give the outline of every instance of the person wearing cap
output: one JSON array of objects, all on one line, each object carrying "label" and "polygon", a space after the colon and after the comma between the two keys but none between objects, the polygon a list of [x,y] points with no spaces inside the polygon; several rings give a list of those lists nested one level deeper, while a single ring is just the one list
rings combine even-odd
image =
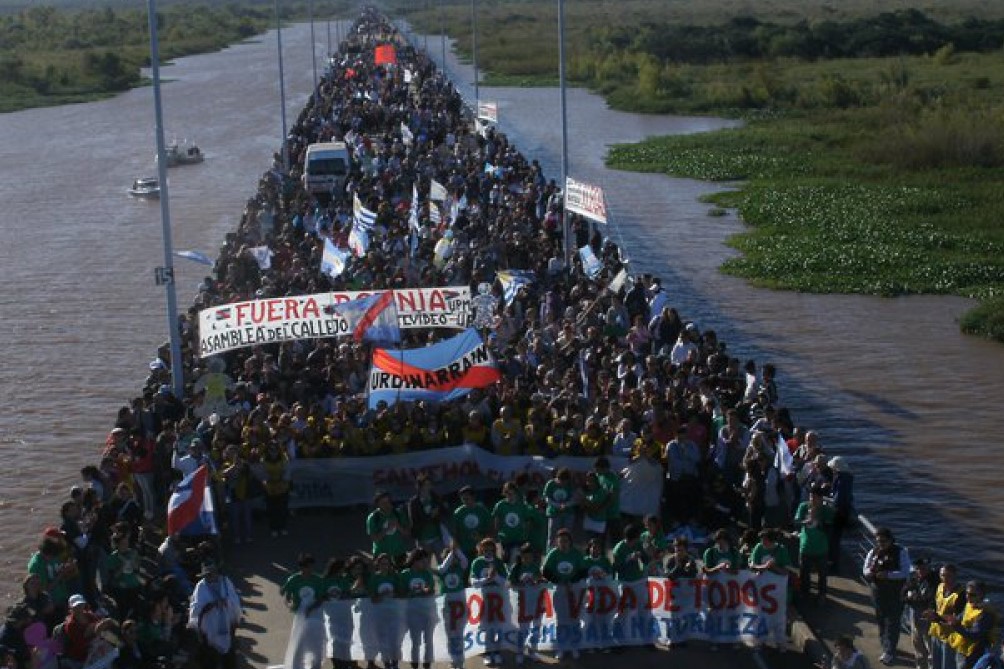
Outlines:
[{"label": "person wearing cap", "polygon": [[910,575],[903,587],[902,594],[903,602],[908,608],[911,631],[911,639],[917,669],[929,669],[931,657],[931,644],[929,632],[929,625],[924,618],[925,613],[935,608],[936,591],[940,583],[937,575],[931,570],[929,560],[923,557],[914,559]]},{"label": "person wearing cap", "polygon": [[73,594],[68,601],[69,612],[64,620],[57,628],[53,636],[63,640],[63,652],[61,666],[67,667],[82,666],[86,660],[91,643],[95,636],[95,629],[100,617],[92,611],[86,599],[80,594]]},{"label": "person wearing cap", "polygon": [[200,669],[236,669],[236,647],[234,639],[237,626],[242,616],[240,596],[229,578],[220,574],[218,566],[214,563],[206,563],[199,575],[200,579],[195,588],[190,599],[188,618],[188,627],[196,631],[199,638],[198,660]]},{"label": "person wearing cap", "polygon": [[835,575],[839,573],[840,561],[840,546],[844,530],[851,524],[854,513],[854,476],[849,465],[843,456],[835,456],[828,461],[828,467],[833,473],[830,495],[833,507],[835,511],[834,520],[830,533],[829,560],[831,573]]}]

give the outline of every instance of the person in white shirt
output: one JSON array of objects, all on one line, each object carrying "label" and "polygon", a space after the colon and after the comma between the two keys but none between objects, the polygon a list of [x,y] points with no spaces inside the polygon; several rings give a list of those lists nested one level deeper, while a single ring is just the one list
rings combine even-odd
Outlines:
[{"label": "person in white shirt", "polygon": [[220,574],[217,565],[211,563],[204,566],[190,600],[188,627],[197,631],[199,638],[199,666],[203,669],[236,669],[237,662],[235,636],[236,629],[242,617],[241,600],[230,579]]},{"label": "person in white shirt", "polygon": [[904,605],[901,594],[905,583],[911,571],[911,563],[907,549],[896,544],[892,532],[886,528],[879,528],[875,535],[875,546],[866,556],[863,571],[864,579],[870,583],[883,652],[879,659],[884,664],[888,666],[894,663],[901,629],[901,621]]}]

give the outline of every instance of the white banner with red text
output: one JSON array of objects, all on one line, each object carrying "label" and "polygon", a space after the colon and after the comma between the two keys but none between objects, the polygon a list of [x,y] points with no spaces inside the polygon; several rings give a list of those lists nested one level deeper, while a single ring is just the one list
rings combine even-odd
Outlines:
[{"label": "white banner with red text", "polygon": [[607,209],[603,191],[600,187],[577,181],[570,177],[566,177],[566,185],[565,206],[567,210],[603,224],[607,224]]},{"label": "white banner with red text", "polygon": [[541,584],[510,587],[471,588],[435,597],[360,599],[334,599],[322,605],[329,658],[370,661],[382,657],[385,662],[427,657],[424,653],[412,654],[414,640],[424,637],[431,648],[432,661],[445,662],[495,652],[575,651],[696,640],[754,646],[785,641],[787,578],[778,574],[743,572],[675,581],[659,577],[630,583],[589,579],[570,585]]},{"label": "white banner with red text", "polygon": [[[244,347],[305,339],[344,336],[350,334],[349,324],[337,311],[337,305],[382,291],[344,291],[295,296],[258,299],[215,306],[199,312],[199,354],[203,357]],[[399,327],[403,329],[438,328],[464,329],[468,326],[471,309],[470,289],[466,286],[399,289],[393,291],[398,315]]]},{"label": "white banner with red text", "polygon": [[[406,500],[416,493],[415,480],[423,472],[434,482],[438,493],[445,495],[455,492],[467,484],[478,489],[497,489],[505,482],[523,474],[527,476],[531,485],[539,489],[552,477],[555,470],[565,467],[571,471],[575,482],[581,485],[596,460],[590,457],[567,457],[545,458],[537,456],[506,456],[494,454],[475,446],[467,445],[393,455],[295,460],[289,464],[290,508],[332,507],[372,503],[375,492],[386,491],[396,500]],[[612,470],[617,472],[627,464],[627,458],[609,456]]]}]

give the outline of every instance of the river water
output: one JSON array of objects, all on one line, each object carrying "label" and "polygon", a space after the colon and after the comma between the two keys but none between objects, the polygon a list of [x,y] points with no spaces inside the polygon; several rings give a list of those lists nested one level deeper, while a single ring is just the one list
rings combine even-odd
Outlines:
[{"label": "river water", "polygon": [[[961,563],[965,572],[1002,582],[1001,542],[995,530],[1004,523],[1004,492],[992,463],[1004,423],[999,405],[1004,395],[1004,347],[960,335],[954,320],[970,305],[963,299],[925,297],[893,299],[772,292],[756,289],[716,271],[731,251],[721,242],[741,227],[733,216],[711,217],[697,198],[714,187],[704,183],[605,170],[602,159],[609,143],[641,140],[648,135],[707,131],[732,124],[717,119],[640,116],[609,111],[600,98],[579,90],[568,91],[570,175],[604,186],[614,221],[607,233],[627,249],[634,271],[660,275],[682,314],[718,331],[736,355],[777,363],[783,403],[791,408],[797,422],[819,430],[826,448],[848,456],[856,472],[858,505],[872,518],[892,526],[909,545]],[[0,115],[0,268],[0,335],[5,343],[0,366],[0,444],[6,464],[0,475],[0,595],[12,597],[41,528],[57,520],[58,506],[84,464],[94,462],[117,409],[135,394],[166,331],[164,290],[154,285],[152,270],[163,262],[159,205],[130,198],[125,192],[134,177],[156,173],[152,91],[146,87],[100,102]],[[169,186],[174,247],[215,254],[271,160],[280,136],[275,34],[212,54],[181,59],[162,69],[166,134],[195,141],[207,154],[204,164],[170,170]],[[501,125],[527,156],[540,159],[548,175],[557,177],[560,153],[559,96],[554,89],[483,89],[482,98],[498,100]],[[308,25],[283,30],[288,120],[290,125],[307,99],[312,74]],[[206,268],[181,259],[175,264],[180,308],[189,305]],[[470,88],[471,72],[450,57],[447,69],[463,89]],[[316,39],[319,67],[327,45],[323,23]],[[438,58],[439,40],[429,38],[430,51]]]}]

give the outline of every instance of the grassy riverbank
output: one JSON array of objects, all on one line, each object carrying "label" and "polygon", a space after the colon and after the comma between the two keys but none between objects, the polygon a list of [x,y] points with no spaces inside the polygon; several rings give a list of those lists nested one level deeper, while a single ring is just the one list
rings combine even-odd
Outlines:
[{"label": "grassy riverbank", "polygon": [[[713,196],[716,205],[737,209],[749,229],[729,241],[742,255],[726,263],[723,270],[767,287],[792,290],[895,295],[915,293],[954,294],[985,300],[962,321],[963,330],[1004,341],[1004,194],[1004,57],[1000,6],[929,2],[925,9],[875,15],[874,5],[779,2],[740,7],[726,0],[689,7],[681,3],[629,0],[621,3],[586,1],[566,6],[570,79],[603,94],[611,106],[632,111],[713,114],[745,118],[745,128],[694,136],[655,138],[637,145],[614,147],[607,160],[612,167],[719,181],[743,180],[742,188]],[[556,58],[554,10],[513,2],[492,4],[480,21],[479,59],[489,81],[528,85],[553,82]],[[455,7],[447,28],[459,36],[460,49],[470,49],[470,15]],[[883,12],[905,8],[884,2]]]},{"label": "grassy riverbank", "polygon": [[[16,10],[12,0],[0,0],[0,113],[104,98],[143,84],[140,68],[149,64],[150,49],[147,11],[144,2],[139,10],[137,3],[111,2],[100,7],[80,0],[57,0],[59,6],[32,4],[29,8]],[[162,0],[158,6],[160,49],[162,61],[193,54],[211,52],[262,33],[275,25],[274,4],[268,0],[223,5]],[[349,0],[315,0],[315,16],[320,18],[348,11]],[[305,0],[283,3],[283,20],[297,20],[307,16]]]}]

